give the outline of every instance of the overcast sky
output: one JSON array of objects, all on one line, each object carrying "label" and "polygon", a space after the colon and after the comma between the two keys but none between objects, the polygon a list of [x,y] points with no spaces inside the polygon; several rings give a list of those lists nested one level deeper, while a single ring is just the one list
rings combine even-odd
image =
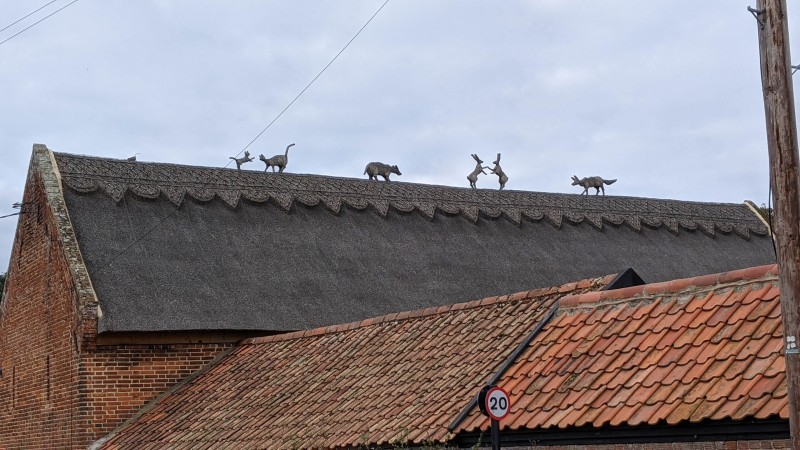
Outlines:
[{"label": "overcast sky", "polygon": [[[579,193],[570,183],[571,175],[617,178],[606,194],[717,202],[768,201],[768,166],[755,19],[745,9],[756,0],[649,1],[503,0],[392,0],[305,94],[248,149],[254,156],[279,154],[292,142],[288,172],[361,177],[367,161],[397,164],[404,174],[396,180],[468,187],[465,176],[474,168],[471,152],[490,162],[502,151],[502,166],[510,178],[506,189]],[[80,0],[0,46],[0,215],[12,213],[11,204],[21,199],[33,143],[41,143],[56,151],[121,159],[137,153],[140,160],[223,167],[275,118],[332,59],[386,0],[280,1],[184,0]],[[3,0],[0,28],[40,7],[47,0]],[[16,227],[17,217],[0,219],[0,273],[5,271]],[[0,42],[71,1],[60,0],[0,34]],[[481,176],[477,187],[496,189],[497,176]],[[796,36],[798,18],[789,10],[790,35]],[[258,159],[243,169],[264,170]]]}]

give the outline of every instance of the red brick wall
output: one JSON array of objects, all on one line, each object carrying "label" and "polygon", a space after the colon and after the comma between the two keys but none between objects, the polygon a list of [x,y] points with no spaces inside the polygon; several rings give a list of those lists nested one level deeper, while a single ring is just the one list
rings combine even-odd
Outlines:
[{"label": "red brick wall", "polygon": [[6,285],[6,296],[0,308],[0,367],[4,371],[0,382],[0,447],[21,448],[73,447],[76,442],[72,426],[74,422],[78,400],[78,371],[76,299],[66,260],[54,224],[54,220],[46,205],[41,179],[34,174],[29,181],[24,198],[24,202],[34,202],[41,206],[27,208],[27,212],[19,216],[19,223]]},{"label": "red brick wall", "polygon": [[0,449],[30,449],[65,448],[82,449],[134,415],[143,405],[206,364],[231,344],[206,344],[96,345],[96,305],[88,283],[68,265],[68,258],[75,259],[74,236],[64,236],[65,209],[47,203],[57,188],[55,177],[45,171],[41,175],[33,163],[23,201],[38,203],[39,209],[19,216],[19,223],[6,284],[6,297],[0,305],[0,367],[3,372],[0,382]]},{"label": "red brick wall", "polygon": [[204,366],[232,344],[154,344],[149,345],[129,345],[99,346],[82,357],[81,373],[86,375],[83,389],[85,393],[86,408],[83,412],[89,417],[87,433],[95,438],[100,438],[131,417],[148,402]]}]

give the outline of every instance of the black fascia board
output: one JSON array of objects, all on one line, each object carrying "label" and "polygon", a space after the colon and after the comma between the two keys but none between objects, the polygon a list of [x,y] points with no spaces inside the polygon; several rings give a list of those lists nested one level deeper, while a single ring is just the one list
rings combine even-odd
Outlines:
[{"label": "black fascia board", "polygon": [[[530,430],[526,429],[501,431],[501,443],[506,446],[535,445],[549,446],[556,445],[637,444],[649,443],[738,441],[790,439],[789,421],[775,417],[766,419],[707,421],[696,423],[685,423],[674,425],[665,424],[632,427],[626,426],[594,428],[590,426],[586,427],[561,429],[555,428]],[[451,442],[461,448],[468,448],[476,445],[480,439],[482,445],[491,445],[488,433],[471,432],[460,434]]]}]

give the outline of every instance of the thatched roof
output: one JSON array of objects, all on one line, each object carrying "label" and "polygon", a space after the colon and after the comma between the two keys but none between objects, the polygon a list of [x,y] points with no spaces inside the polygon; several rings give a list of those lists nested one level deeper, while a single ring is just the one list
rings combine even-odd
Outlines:
[{"label": "thatched roof", "polygon": [[633,268],[649,283],[770,263],[774,256],[765,225],[746,204],[706,203],[610,196],[602,197],[515,191],[479,190],[398,182],[389,183],[315,175],[281,174],[119,160],[54,153],[72,226],[102,311],[98,331],[219,330],[298,330],[569,282]]}]

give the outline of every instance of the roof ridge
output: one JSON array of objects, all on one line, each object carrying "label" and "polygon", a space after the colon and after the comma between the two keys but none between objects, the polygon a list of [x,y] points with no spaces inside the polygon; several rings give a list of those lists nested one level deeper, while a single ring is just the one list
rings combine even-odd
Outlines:
[{"label": "roof ridge", "polygon": [[69,275],[75,285],[75,289],[78,296],[78,305],[83,309],[92,309],[98,305],[98,299],[82,253],[79,245],[77,236],[64,199],[63,192],[62,177],[54,153],[43,144],[34,144],[29,171],[35,171],[39,173],[47,205],[39,205],[40,209],[48,206],[56,224],[54,232],[58,234],[67,263]]},{"label": "roof ridge", "polygon": [[768,228],[745,203],[717,203],[619,196],[584,196],[575,194],[485,189],[401,182],[390,183],[323,175],[278,173],[183,165],[171,163],[136,162],[54,152],[65,186],[82,193],[101,191],[118,203],[128,192],[140,197],[152,199],[162,196],[177,206],[182,204],[188,196],[204,203],[216,197],[235,209],[242,198],[258,203],[272,202],[287,211],[296,203],[311,206],[323,205],[335,213],[339,213],[343,205],[362,210],[371,207],[386,218],[390,207],[405,213],[417,211],[430,220],[437,212],[463,216],[474,223],[482,216],[496,218],[503,216],[518,225],[525,219],[535,221],[546,220],[559,228],[565,220],[575,224],[586,222],[598,229],[608,224],[618,226],[624,224],[639,232],[643,227],[658,228],[663,227],[674,233],[684,230],[698,230],[712,236],[718,231],[726,234],[733,232],[747,239],[751,234],[766,235]]},{"label": "roof ridge", "polygon": [[754,281],[758,279],[776,279],[779,273],[777,264],[765,265],[706,275],[648,284],[613,290],[597,291],[574,295],[568,295],[559,300],[562,308],[590,307],[614,303],[622,303],[634,300],[646,299],[665,294],[675,294],[686,290],[691,287],[697,292],[699,288],[713,289],[726,285],[732,285],[748,281]]},{"label": "roof ridge", "polygon": [[338,333],[388,322],[408,320],[444,314],[451,312],[477,308],[504,303],[527,300],[532,300],[539,297],[561,293],[567,293],[580,288],[586,288],[596,285],[606,285],[615,278],[618,274],[610,274],[602,277],[589,278],[552,287],[540,288],[508,294],[487,297],[471,301],[388,314],[358,321],[341,324],[319,327],[311,329],[260,337],[248,338],[241,341],[240,345],[255,345],[299,339],[307,337]]}]

